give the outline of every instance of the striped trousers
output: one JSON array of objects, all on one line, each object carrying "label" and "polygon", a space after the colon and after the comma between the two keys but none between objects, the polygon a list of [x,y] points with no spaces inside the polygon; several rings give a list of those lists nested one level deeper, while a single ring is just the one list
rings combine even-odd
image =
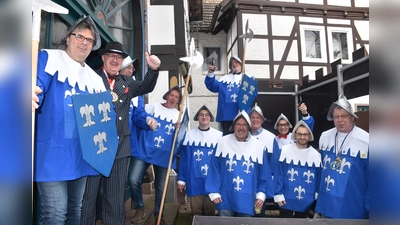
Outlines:
[{"label": "striped trousers", "polygon": [[83,198],[81,219],[80,221],[81,225],[94,225],[96,218],[96,201],[100,186],[101,180],[103,185],[102,214],[102,225],[125,225],[125,210],[124,205],[125,191],[125,187],[128,165],[130,157],[122,157],[124,158],[115,159],[113,167],[109,177],[106,177],[101,175],[88,177],[87,180],[85,192]]}]

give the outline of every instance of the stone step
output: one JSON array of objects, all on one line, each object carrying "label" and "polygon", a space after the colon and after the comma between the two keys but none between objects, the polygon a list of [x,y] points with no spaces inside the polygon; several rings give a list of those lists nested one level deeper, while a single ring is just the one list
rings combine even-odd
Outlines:
[{"label": "stone step", "polygon": [[[131,223],[134,214],[134,210],[131,209],[131,199],[128,199],[125,203],[125,209],[126,213],[125,217],[126,225],[154,225],[156,221],[155,222],[154,211],[154,205],[155,195],[153,194],[143,194],[143,201],[145,206],[145,210],[146,216],[141,223],[137,224],[138,223]],[[175,224],[178,217],[178,215],[180,204],[178,203],[165,203],[164,205],[164,209],[163,218],[167,225],[173,225]]]}]

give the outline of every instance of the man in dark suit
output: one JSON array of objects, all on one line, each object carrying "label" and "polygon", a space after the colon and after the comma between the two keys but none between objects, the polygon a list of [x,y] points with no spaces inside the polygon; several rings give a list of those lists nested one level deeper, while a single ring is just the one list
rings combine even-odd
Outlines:
[{"label": "man in dark suit", "polygon": [[82,207],[81,224],[94,225],[96,216],[96,199],[100,185],[100,181],[103,180],[102,225],[125,225],[125,219],[124,198],[125,190],[125,184],[127,175],[128,163],[131,155],[130,148],[130,131],[128,126],[130,101],[134,97],[146,94],[153,91],[159,74],[158,70],[161,62],[158,57],[153,55],[150,56],[146,51],[145,55],[146,61],[149,67],[144,80],[140,82],[133,79],[132,76],[118,74],[124,58],[129,55],[124,52],[121,42],[109,42],[104,49],[100,49],[99,52],[103,62],[103,66],[96,71],[103,80],[106,89],[110,90],[113,98],[113,102],[116,115],[116,123],[118,138],[118,148],[112,170],[109,177],[101,176],[103,175],[88,177]]}]

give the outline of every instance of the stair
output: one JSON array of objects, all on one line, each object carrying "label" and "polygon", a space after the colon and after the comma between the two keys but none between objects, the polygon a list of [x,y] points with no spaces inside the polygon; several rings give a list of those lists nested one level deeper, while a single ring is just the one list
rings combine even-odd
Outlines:
[{"label": "stair", "polygon": [[[137,224],[133,224],[133,225],[154,225],[156,221],[155,222],[154,211],[154,207],[155,195],[153,194],[143,194],[143,199],[145,207],[145,210],[146,216],[141,223]],[[165,203],[164,206],[163,218],[167,225],[175,225],[176,221],[177,221],[180,204],[178,203]],[[126,213],[125,218],[125,224],[128,225],[132,225],[132,224],[131,222],[134,214],[134,210],[131,209],[131,199],[128,199],[125,203],[125,209]]]}]

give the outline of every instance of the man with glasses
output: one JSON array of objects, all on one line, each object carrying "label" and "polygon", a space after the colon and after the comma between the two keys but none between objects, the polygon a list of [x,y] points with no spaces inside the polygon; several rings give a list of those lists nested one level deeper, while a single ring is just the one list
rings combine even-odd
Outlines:
[{"label": "man with glasses", "polygon": [[101,44],[99,33],[92,19],[88,16],[81,16],[70,28],[61,39],[61,43],[66,45],[65,50],[47,49],[39,51],[35,93],[32,98],[32,110],[36,109],[35,137],[34,144],[35,149],[34,178],[37,186],[40,209],[39,224],[50,224],[54,225],[65,224],[78,224],[81,216],[81,209],[87,176],[99,174],[82,158],[82,151],[78,135],[76,133],[77,128],[70,93],[83,94],[90,94],[107,91],[103,81],[85,62],[90,52],[98,49]]},{"label": "man with glasses", "polygon": [[[274,129],[278,130],[278,134],[275,138],[277,142],[278,145],[274,145],[274,149],[271,158],[270,162],[272,173],[273,174],[275,170],[275,165],[277,164],[279,157],[281,148],[285,145],[293,143],[295,141],[292,137],[291,132],[289,132],[289,129],[293,127],[292,126],[287,117],[282,113],[281,114],[278,118],[274,126]],[[302,120],[307,124],[309,128],[313,131],[314,123],[314,119],[307,111],[307,107],[305,103],[301,103],[298,108],[301,112],[302,116]]]},{"label": "man with glasses", "polygon": [[216,206],[219,216],[238,217],[252,217],[255,213],[255,208],[260,209],[264,203],[266,197],[272,198],[273,194],[272,185],[272,178],[266,151],[266,144],[251,136],[250,132],[251,126],[250,118],[243,109],[234,119],[232,124],[229,130],[235,133],[226,135],[219,139],[215,153],[212,154],[205,185],[205,191]]},{"label": "man with glasses", "polygon": [[203,105],[194,116],[194,121],[198,121],[199,126],[188,131],[186,133],[185,139],[184,139],[180,153],[180,160],[178,174],[178,189],[182,192],[186,186],[186,193],[189,198],[192,215],[198,215],[215,216],[215,205],[206,194],[204,186],[207,175],[210,162],[210,158],[216,147],[218,139],[222,136],[222,132],[210,127],[210,122],[214,122],[214,117],[210,110],[204,105]]},{"label": "man with glasses", "polygon": [[95,223],[96,213],[96,200],[101,182],[103,186],[102,221],[103,225],[125,225],[125,210],[124,206],[125,186],[129,161],[131,154],[130,148],[129,113],[131,98],[151,92],[154,88],[158,77],[158,70],[161,62],[157,56],[152,55],[150,56],[146,51],[145,58],[149,68],[143,81],[136,81],[130,76],[119,74],[122,64],[124,58],[128,56],[124,51],[121,43],[114,41],[107,43],[104,49],[98,50],[104,65],[95,72],[102,78],[104,85],[111,93],[116,115],[116,124],[118,139],[118,147],[115,160],[109,177],[105,177],[101,175],[88,177],[83,203],[82,211],[81,224],[91,225]]},{"label": "man with glasses", "polygon": [[299,121],[294,128],[291,138],[297,142],[282,146],[280,156],[274,174],[274,182],[275,192],[274,201],[280,206],[280,218],[307,218],[309,209],[316,199],[319,186],[321,169],[321,156],[319,152],[312,147],[308,145],[308,141],[313,141],[314,137],[310,128],[304,121]]},{"label": "man with glasses", "polygon": [[322,133],[319,142],[319,147],[321,152],[323,168],[322,172],[318,198],[315,211],[317,212],[315,217],[339,219],[367,219],[369,211],[369,195],[368,191],[369,183],[369,134],[365,131],[355,126],[354,121],[358,117],[354,113],[350,103],[344,95],[340,95],[338,100],[331,105],[327,115],[327,119],[334,122],[335,127]]}]

